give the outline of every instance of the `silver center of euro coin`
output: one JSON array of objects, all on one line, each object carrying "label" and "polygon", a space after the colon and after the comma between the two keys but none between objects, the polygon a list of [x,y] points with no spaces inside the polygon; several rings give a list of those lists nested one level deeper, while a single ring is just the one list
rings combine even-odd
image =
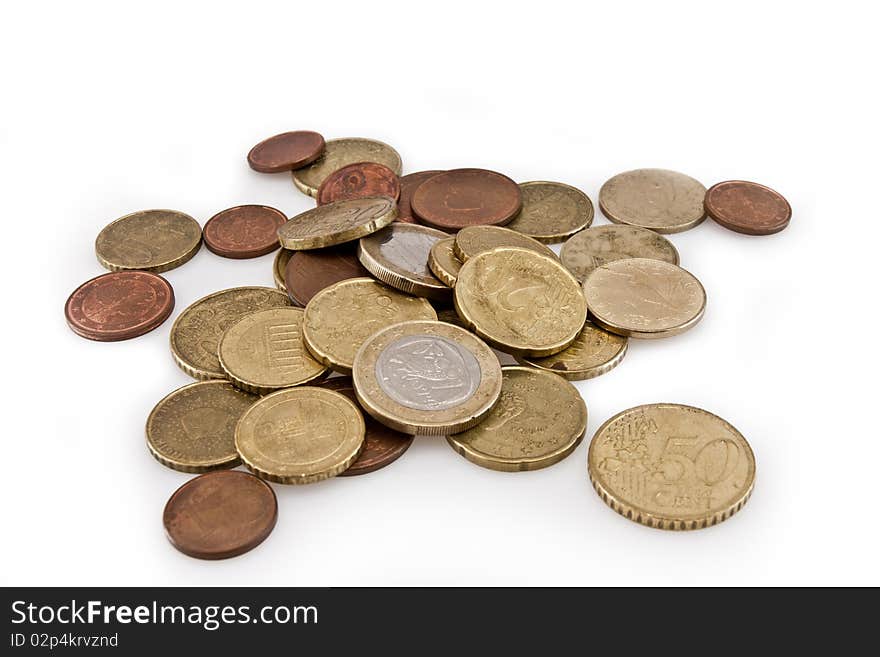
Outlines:
[{"label": "silver center of euro coin", "polygon": [[425,279],[434,279],[433,273],[429,269],[427,264],[428,256],[432,247],[440,238],[435,236],[422,233],[402,231],[395,231],[388,229],[379,247],[382,256],[388,261],[406,271]]}]

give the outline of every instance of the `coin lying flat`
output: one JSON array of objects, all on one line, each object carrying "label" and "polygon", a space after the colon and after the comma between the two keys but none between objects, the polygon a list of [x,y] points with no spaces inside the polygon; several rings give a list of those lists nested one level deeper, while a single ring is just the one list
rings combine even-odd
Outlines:
[{"label": "coin lying flat", "polygon": [[522,203],[522,196],[519,186],[508,177],[496,172],[480,169],[457,169],[435,175],[422,182],[414,192],[411,202],[414,214],[423,222],[441,230],[456,231],[466,226],[485,225],[503,225],[510,222],[520,210]]},{"label": "coin lying flat", "polygon": [[430,170],[407,174],[399,179],[400,185],[400,192],[398,203],[399,215],[397,221],[408,223],[419,223],[413,213],[411,204],[412,196],[420,184],[435,175],[444,172],[439,170]]},{"label": "coin lying flat", "polygon": [[559,353],[541,358],[517,357],[517,362],[542,370],[555,373],[570,381],[590,379],[605,373],[616,367],[622,360],[627,350],[628,338],[608,332],[587,320],[579,335],[571,345]]},{"label": "coin lying flat", "polygon": [[517,231],[545,243],[558,243],[591,225],[594,217],[594,210],[592,202],[587,195],[577,188],[558,182],[534,181],[519,184],[522,194],[522,208],[519,214],[506,226],[510,229]]},{"label": "coin lying flat", "polygon": [[309,302],[304,312],[303,340],[310,353],[322,364],[344,374],[350,375],[356,352],[369,336],[390,325],[409,320],[437,320],[436,312],[426,299],[412,296],[388,287],[370,278],[355,278],[336,283],[320,291]]},{"label": "coin lying flat", "polygon": [[437,309],[438,321],[455,325],[463,329],[467,330],[461,319],[453,308],[446,308],[438,310]]},{"label": "coin lying flat", "polygon": [[71,294],[65,304],[65,317],[69,327],[80,336],[94,341],[121,341],[144,335],[161,325],[171,314],[175,301],[172,287],[164,278],[150,272],[132,271],[119,271],[101,275],[82,284]]},{"label": "coin lying flat", "polygon": [[397,200],[400,192],[400,186],[398,177],[396,173],[384,165],[372,162],[361,162],[348,165],[330,174],[319,187],[316,198],[318,205],[322,205],[341,200],[384,196]]},{"label": "coin lying flat", "polygon": [[463,263],[475,255],[499,247],[517,247],[531,250],[556,259],[556,254],[544,244],[523,234],[507,228],[494,226],[472,226],[461,229],[454,238],[454,251],[459,260]]},{"label": "coin lying flat", "polygon": [[396,205],[393,199],[385,197],[344,200],[332,203],[309,210],[293,217],[277,231],[282,247],[293,250],[307,250],[328,247],[355,240],[375,232],[388,225],[396,219],[397,213]]},{"label": "coin lying flat", "polygon": [[262,287],[239,287],[216,292],[194,302],[179,315],[171,328],[170,343],[173,357],[178,366],[189,375],[197,379],[225,379],[226,375],[220,364],[218,356],[218,346],[225,330],[245,315],[261,309],[289,306],[290,301],[285,293],[277,289]]},{"label": "coin lying flat", "polygon": [[253,549],[269,536],[277,521],[277,500],[270,486],[252,475],[241,471],[227,470],[207,473],[188,481],[171,496],[164,510],[163,523],[169,540],[175,548],[191,557],[214,560],[234,557]]},{"label": "coin lying flat", "polygon": [[243,259],[261,256],[280,248],[277,231],[287,220],[286,215],[277,209],[261,205],[243,205],[224,210],[214,216],[206,223],[203,231],[205,244],[210,251],[221,256],[236,259]]},{"label": "coin lying flat", "polygon": [[629,258],[648,258],[660,260],[674,264],[679,264],[679,254],[671,242],[661,235],[651,230],[632,226],[612,224],[592,227],[578,233],[564,243],[561,249],[560,256],[561,261],[580,281],[584,281],[594,269],[612,261]]},{"label": "coin lying flat", "polygon": [[158,402],[148,417],[146,424],[146,438],[148,447],[154,458],[167,467],[184,472],[199,473],[222,468],[234,467],[240,463],[234,442],[235,427],[240,417],[258,398],[234,388],[229,382],[216,380],[192,383],[174,391]]},{"label": "coin lying flat", "polygon": [[259,400],[243,415],[237,426],[235,440],[242,462],[259,477],[274,482],[286,484],[304,484],[316,482],[336,475],[348,468],[355,460],[363,447],[365,428],[363,416],[356,404],[340,393],[320,387],[304,386],[277,391]]},{"label": "coin lying flat", "polygon": [[703,203],[706,192],[705,187],[695,179],[677,172],[661,169],[639,169],[618,174],[604,183],[599,194],[599,205],[604,215],[613,222],[647,228],[660,233],[675,233],[687,230],[700,224],[706,218]]},{"label": "coin lying flat", "polygon": [[687,271],[675,265],[657,260],[639,258],[613,261],[593,271],[584,284],[584,294],[590,311],[596,324],[616,334],[638,338],[661,338],[679,334],[696,325],[704,314],[706,303],[705,291],[699,280]]},{"label": "coin lying flat", "polygon": [[651,527],[673,530],[699,529],[720,523],[741,509],[752,493],[755,476],[755,457],[746,439],[728,422],[706,411],[689,406],[662,403],[639,406],[619,413],[603,424],[592,439],[588,455],[588,470],[591,482],[602,499],[614,510],[628,518]]},{"label": "coin lying flat", "polygon": [[736,180],[714,184],[705,194],[705,211],[718,223],[731,230],[750,235],[767,235],[779,232],[788,226],[792,213],[791,206],[783,196],[771,188],[752,182]]},{"label": "coin lying flat", "polygon": [[431,271],[441,282],[450,287],[454,287],[458,273],[463,263],[456,255],[454,250],[455,238],[449,237],[440,240],[434,243],[429,252],[428,259],[428,266]]},{"label": "coin lying flat", "polygon": [[497,402],[501,388],[501,368],[493,351],[475,335],[454,325],[431,321],[410,321],[391,326],[373,335],[362,345],[355,358],[353,378],[358,400],[365,411],[386,426],[408,434],[441,435],[462,431],[480,422]]},{"label": "coin lying flat", "polygon": [[286,289],[294,303],[305,307],[317,293],[333,284],[343,280],[367,276],[369,272],[361,265],[357,257],[357,247],[355,243],[346,243],[337,246],[314,250],[293,252],[285,272]]},{"label": "coin lying flat", "polygon": [[199,250],[202,240],[202,230],[198,223],[190,216],[174,210],[144,210],[125,215],[106,226],[99,234],[95,243],[95,251],[100,264],[111,271],[129,270],[134,269],[159,273],[173,269],[189,261]]},{"label": "coin lying flat", "polygon": [[276,286],[279,290],[288,291],[285,282],[285,274],[288,263],[295,252],[283,248],[280,249],[273,262],[273,278]]},{"label": "coin lying flat", "polygon": [[447,437],[449,444],[460,454],[473,463],[490,469],[507,472],[535,470],[553,465],[568,456],[582,440],[586,429],[587,409],[582,397],[572,384],[555,375],[526,367],[509,366],[502,368],[502,385],[499,401],[481,423],[463,432]]},{"label": "coin lying flat", "polygon": [[450,288],[435,277],[428,266],[428,259],[432,246],[442,239],[449,237],[447,233],[424,226],[397,222],[388,227],[360,241],[358,248],[358,257],[362,265],[374,276],[388,285],[407,293],[434,299],[449,299]]},{"label": "coin lying flat", "polygon": [[220,365],[236,387],[254,394],[265,394],[278,389],[304,384],[327,374],[325,367],[311,356],[303,344],[303,326],[304,310],[292,307],[280,307],[255,311],[242,317],[225,331],[219,344],[218,351]]},{"label": "coin lying flat", "polygon": [[261,142],[252,148],[247,157],[249,165],[254,170],[265,173],[274,173],[297,169],[308,165],[320,158],[325,148],[325,140],[319,133],[311,131],[293,131],[276,135]]},{"label": "coin lying flat", "polygon": [[586,320],[587,307],[578,282],[558,260],[526,249],[505,247],[481,253],[468,260],[460,270],[454,291],[455,308],[463,322],[491,345],[507,353],[524,356],[546,356],[562,351],[575,340]]},{"label": "coin lying flat", "polygon": [[322,156],[309,166],[293,171],[293,181],[297,188],[310,196],[316,197],[319,188],[326,178],[336,171],[348,165],[363,162],[374,162],[386,166],[399,176],[402,169],[400,154],[390,146],[380,141],[360,138],[343,138],[327,141]]}]

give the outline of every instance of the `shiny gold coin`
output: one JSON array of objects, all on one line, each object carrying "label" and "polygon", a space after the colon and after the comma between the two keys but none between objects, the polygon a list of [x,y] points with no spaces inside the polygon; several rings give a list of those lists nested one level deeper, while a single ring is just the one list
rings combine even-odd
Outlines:
[{"label": "shiny gold coin", "polygon": [[106,226],[99,234],[95,243],[95,251],[100,264],[111,271],[140,270],[158,273],[173,269],[189,261],[198,251],[202,242],[202,230],[198,223],[190,216],[174,210],[144,210],[125,215]]},{"label": "shiny gold coin", "polygon": [[492,226],[472,226],[461,229],[454,238],[454,251],[459,260],[463,263],[480,253],[501,247],[513,247],[527,249],[557,259],[556,253],[544,244],[523,234],[504,227]]},{"label": "shiny gold coin", "polygon": [[643,339],[663,338],[682,333],[697,324],[704,314],[707,294],[699,280],[687,271],[675,265],[658,260],[638,258],[614,261],[594,270],[584,284],[584,294],[590,311],[596,324],[616,334]]},{"label": "shiny gold coin", "polygon": [[401,158],[397,151],[385,143],[375,140],[359,138],[342,138],[327,141],[323,155],[315,162],[305,167],[292,172],[294,183],[298,189],[312,197],[316,197],[318,188],[330,174],[348,165],[363,162],[372,162],[384,165],[400,176],[402,169]]},{"label": "shiny gold coin", "polygon": [[455,237],[441,239],[433,244],[428,256],[428,265],[430,270],[441,282],[450,287],[454,287],[457,278],[458,272],[463,264],[455,254],[454,249]]},{"label": "shiny gold coin", "polygon": [[443,435],[462,431],[480,422],[497,402],[501,389],[501,367],[493,351],[480,339],[466,330],[450,324],[434,321],[408,321],[383,329],[366,340],[354,358],[353,379],[358,400],[366,412],[386,426],[408,434]]},{"label": "shiny gold coin", "polygon": [[461,269],[454,292],[456,310],[466,326],[499,350],[519,356],[547,356],[562,351],[576,339],[586,320],[587,306],[577,281],[558,260],[526,249],[505,247],[481,253],[466,262]]},{"label": "shiny gold coin", "polygon": [[273,277],[277,288],[286,292],[285,275],[286,267],[293,253],[291,250],[282,248],[278,252],[273,263]]},{"label": "shiny gold coin", "polygon": [[170,331],[170,344],[173,357],[178,366],[189,375],[198,379],[226,379],[226,374],[220,364],[218,356],[218,347],[225,330],[242,317],[255,311],[270,308],[290,306],[290,301],[286,294],[276,289],[264,287],[239,287],[216,292],[193,303],[177,317]]},{"label": "shiny gold coin", "polygon": [[663,236],[651,230],[632,226],[612,224],[593,227],[580,232],[564,243],[561,249],[560,258],[563,264],[582,282],[598,267],[613,261],[628,258],[648,258],[660,260],[674,264],[679,264],[679,255],[673,244]]},{"label": "shiny gold coin", "polygon": [[613,334],[587,321],[579,335],[571,345],[559,353],[544,358],[517,357],[518,363],[557,374],[570,381],[591,379],[607,372],[616,367],[622,360],[627,350],[628,341],[626,337]]},{"label": "shiny gold coin", "polygon": [[234,441],[235,427],[240,417],[259,398],[236,389],[227,381],[204,381],[190,384],[176,390],[157,403],[146,421],[146,441],[151,454],[162,464],[179,471],[190,473],[203,473],[211,470],[237,466],[240,462]]},{"label": "shiny gold coin", "polygon": [[397,216],[397,206],[393,199],[385,197],[355,199],[339,201],[314,208],[293,217],[278,230],[279,238],[283,248],[293,250],[306,250],[322,248],[356,240],[367,235],[374,233],[394,221]]},{"label": "shiny gold coin", "polygon": [[684,231],[699,225],[705,218],[704,200],[706,192],[705,187],[695,179],[677,172],[661,169],[639,169],[618,174],[604,183],[599,194],[599,205],[604,215],[613,222],[647,228],[660,233],[675,233]]},{"label": "shiny gold coin", "polygon": [[407,295],[368,278],[355,278],[338,282],[322,290],[311,299],[306,307],[303,334],[305,345],[317,360],[336,371],[350,376],[356,352],[368,337],[386,327],[406,320],[437,320],[436,311],[426,299]]},{"label": "shiny gold coin", "polygon": [[344,395],[325,388],[303,386],[278,391],[260,399],[243,415],[236,428],[235,444],[244,465],[260,478],[283,484],[304,484],[316,482],[336,475],[348,468],[355,460],[363,447],[365,432],[364,418],[357,406]]},{"label": "shiny gold coin", "polygon": [[619,413],[603,424],[592,439],[588,455],[588,471],[591,482],[602,499],[613,509],[625,517],[651,527],[672,530],[691,530],[715,525],[727,519],[742,508],[752,493],[755,476],[755,459],[751,447],[743,436],[725,420],[706,411],[685,405],[663,403],[639,406]]},{"label": "shiny gold coin", "polygon": [[506,227],[524,234],[544,243],[558,243],[591,225],[594,217],[594,210],[592,202],[587,195],[577,188],[559,182],[535,181],[520,184],[522,195],[522,210]]},{"label": "shiny gold coin", "polygon": [[326,367],[314,359],[303,344],[303,330],[304,312],[301,308],[289,307],[263,309],[246,315],[226,329],[219,345],[218,354],[221,367],[236,387],[255,394],[265,394],[275,390],[303,384],[323,376],[327,373]]},{"label": "shiny gold coin", "polygon": [[490,469],[507,472],[537,470],[557,463],[570,454],[582,440],[586,430],[587,408],[581,395],[572,384],[552,374],[526,367],[509,366],[502,368],[501,394],[498,402],[482,422],[464,432],[446,437],[449,444],[460,454],[473,463]]}]

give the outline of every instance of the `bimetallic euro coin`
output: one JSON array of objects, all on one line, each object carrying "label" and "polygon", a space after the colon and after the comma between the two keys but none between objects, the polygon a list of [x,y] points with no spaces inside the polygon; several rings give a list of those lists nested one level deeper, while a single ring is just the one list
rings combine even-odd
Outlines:
[{"label": "bimetallic euro coin", "polygon": [[514,247],[527,249],[557,259],[555,252],[544,244],[526,235],[504,227],[492,226],[472,226],[461,229],[454,238],[454,253],[462,263],[480,253],[501,247]]},{"label": "bimetallic euro coin", "polygon": [[627,350],[628,342],[627,338],[609,332],[587,321],[579,335],[571,345],[559,353],[541,358],[518,356],[517,360],[521,364],[557,374],[570,381],[590,379],[605,373],[616,367],[622,360]]},{"label": "bimetallic euro coin", "polygon": [[558,243],[591,225],[594,217],[593,204],[587,195],[577,188],[558,182],[536,181],[520,184],[522,195],[522,210],[506,227],[545,243]]},{"label": "bimetallic euro coin", "polygon": [[393,199],[385,197],[363,198],[339,201],[314,208],[293,217],[277,231],[283,248],[294,250],[306,250],[323,248],[353,241],[377,231],[393,222],[397,215],[397,208]]},{"label": "bimetallic euro coin", "polygon": [[397,151],[385,143],[375,140],[359,138],[342,138],[327,141],[321,156],[311,164],[293,171],[293,181],[297,188],[309,196],[316,197],[320,187],[327,177],[347,165],[364,162],[373,162],[384,165],[399,176],[402,170],[401,158]]},{"label": "bimetallic euro coin", "polygon": [[599,205],[604,215],[613,222],[647,228],[660,233],[675,233],[684,231],[699,225],[705,218],[703,201],[706,193],[705,187],[695,179],[680,173],[663,169],[639,169],[618,174],[604,183],[599,194]]},{"label": "bimetallic euro coin", "polygon": [[652,230],[631,226],[613,224],[592,227],[578,233],[562,245],[560,256],[562,263],[582,282],[598,267],[613,261],[628,258],[651,258],[679,265],[679,253],[669,240]]},{"label": "bimetallic euro coin", "polygon": [[143,210],[126,215],[107,225],[99,234],[95,243],[95,251],[100,264],[111,271],[138,270],[159,273],[173,269],[189,261],[198,251],[202,242],[202,230],[198,223],[189,215],[173,210]]}]

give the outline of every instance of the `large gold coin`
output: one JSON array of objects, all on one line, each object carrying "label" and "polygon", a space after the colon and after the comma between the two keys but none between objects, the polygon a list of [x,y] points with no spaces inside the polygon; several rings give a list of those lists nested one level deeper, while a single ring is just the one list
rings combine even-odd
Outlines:
[{"label": "large gold coin", "polygon": [[290,301],[286,294],[276,289],[264,287],[239,287],[216,292],[194,302],[177,317],[170,331],[170,344],[173,357],[178,366],[189,375],[200,380],[219,378],[225,380],[226,374],[220,364],[218,356],[218,347],[225,330],[244,316],[261,309],[290,306]]},{"label": "large gold coin", "polygon": [[393,199],[385,197],[355,199],[339,201],[314,208],[293,217],[278,230],[279,239],[283,248],[293,250],[306,250],[322,248],[356,240],[379,230],[394,221],[397,216],[397,206]]},{"label": "large gold coin", "polygon": [[142,270],[157,273],[171,270],[190,260],[198,251],[202,242],[202,231],[195,219],[184,213],[172,210],[144,210],[125,215],[106,226],[99,234],[95,243],[95,251],[100,264],[111,271],[132,270]]},{"label": "large gold coin", "polygon": [[499,248],[473,256],[460,270],[454,293],[455,307],[466,326],[499,350],[519,356],[547,356],[562,351],[575,340],[586,320],[587,307],[578,282],[557,259],[520,248]]},{"label": "large gold coin", "polygon": [[582,440],[586,429],[587,409],[582,397],[573,385],[555,375],[526,367],[509,366],[502,368],[501,394],[498,402],[482,422],[464,432],[446,437],[449,444],[460,454],[473,463],[490,469],[508,472],[535,470],[553,465],[568,456]]},{"label": "large gold coin", "polygon": [[400,176],[402,169],[401,158],[397,151],[385,143],[375,140],[359,138],[342,138],[327,141],[323,155],[312,164],[292,172],[294,183],[298,189],[312,197],[316,197],[318,188],[330,174],[348,165],[363,162],[372,162],[384,165]]},{"label": "large gold coin", "polygon": [[523,234],[504,227],[492,226],[472,226],[461,229],[454,238],[454,252],[461,262],[465,262],[475,255],[500,247],[517,247],[531,250],[556,259],[556,254],[544,244]]},{"label": "large gold coin", "polygon": [[454,287],[457,278],[458,272],[463,264],[455,254],[454,249],[455,237],[449,237],[440,240],[434,243],[428,255],[428,265],[430,270],[441,282],[450,287]]},{"label": "large gold coin", "polygon": [[450,324],[434,321],[409,321],[391,326],[369,337],[356,354],[353,370],[353,379],[358,399],[365,411],[384,425],[408,434],[441,435],[462,431],[480,422],[497,402],[501,388],[501,368],[495,353],[480,339],[466,330]]},{"label": "large gold coin", "polygon": [[619,413],[603,424],[592,439],[588,455],[588,470],[591,482],[602,499],[613,509],[627,518],[652,527],[673,530],[699,529],[720,523],[741,509],[752,493],[755,476],[755,457],[746,439],[728,422],[704,410],[684,405],[663,403],[639,406]]},{"label": "large gold coin", "polygon": [[291,250],[283,248],[278,251],[273,262],[273,276],[276,287],[282,291],[286,291],[285,274],[287,265],[293,253]]},{"label": "large gold coin", "polygon": [[577,188],[559,182],[535,181],[520,184],[522,195],[522,210],[506,227],[545,243],[555,243],[564,241],[570,236],[591,225],[594,217],[593,204],[587,195]]},{"label": "large gold coin", "polygon": [[364,418],[357,406],[343,394],[324,388],[303,386],[278,391],[260,399],[241,418],[235,432],[235,444],[244,465],[262,479],[284,484],[304,484],[316,482],[336,475],[348,468],[356,459],[363,446],[365,434]]},{"label": "large gold coin", "polygon": [[241,416],[258,398],[236,389],[227,381],[204,381],[190,384],[176,390],[158,402],[150,414],[146,423],[146,439],[149,450],[159,462],[173,469],[190,473],[200,473],[221,468],[234,467],[240,463],[234,440],[235,427]]},{"label": "large gold coin", "polygon": [[613,261],[593,271],[584,284],[584,294],[595,323],[616,334],[643,339],[664,338],[682,333],[697,324],[704,314],[707,294],[698,279],[681,267],[658,260],[639,258]]},{"label": "large gold coin", "polygon": [[561,261],[580,281],[584,281],[595,268],[616,260],[631,258],[648,258],[660,260],[674,264],[679,264],[679,255],[673,244],[663,236],[651,230],[632,226],[612,224],[593,227],[580,232],[564,243],[561,249],[560,256]]},{"label": "large gold coin", "polygon": [[618,174],[604,183],[599,194],[599,206],[608,219],[616,223],[637,226],[650,229],[660,233],[675,233],[684,231],[699,225],[705,218],[704,200],[706,192],[705,187],[695,179],[677,172],[661,169],[639,169]]},{"label": "large gold coin", "polygon": [[356,352],[367,338],[385,327],[407,320],[437,320],[437,313],[426,299],[407,295],[368,278],[355,278],[338,282],[322,290],[312,298],[306,306],[303,333],[304,344],[317,360],[336,371],[350,375]]},{"label": "large gold coin", "polygon": [[517,357],[517,361],[529,366],[557,374],[570,381],[590,379],[605,373],[616,367],[622,360],[627,350],[628,338],[608,332],[587,320],[579,335],[571,345],[559,353],[541,358]]},{"label": "large gold coin", "polygon": [[316,379],[326,374],[326,367],[312,358],[303,343],[304,310],[292,307],[281,307],[256,311],[244,316],[226,330],[219,344],[218,355],[221,366],[236,387],[255,394],[265,394],[281,388],[296,386]]}]

